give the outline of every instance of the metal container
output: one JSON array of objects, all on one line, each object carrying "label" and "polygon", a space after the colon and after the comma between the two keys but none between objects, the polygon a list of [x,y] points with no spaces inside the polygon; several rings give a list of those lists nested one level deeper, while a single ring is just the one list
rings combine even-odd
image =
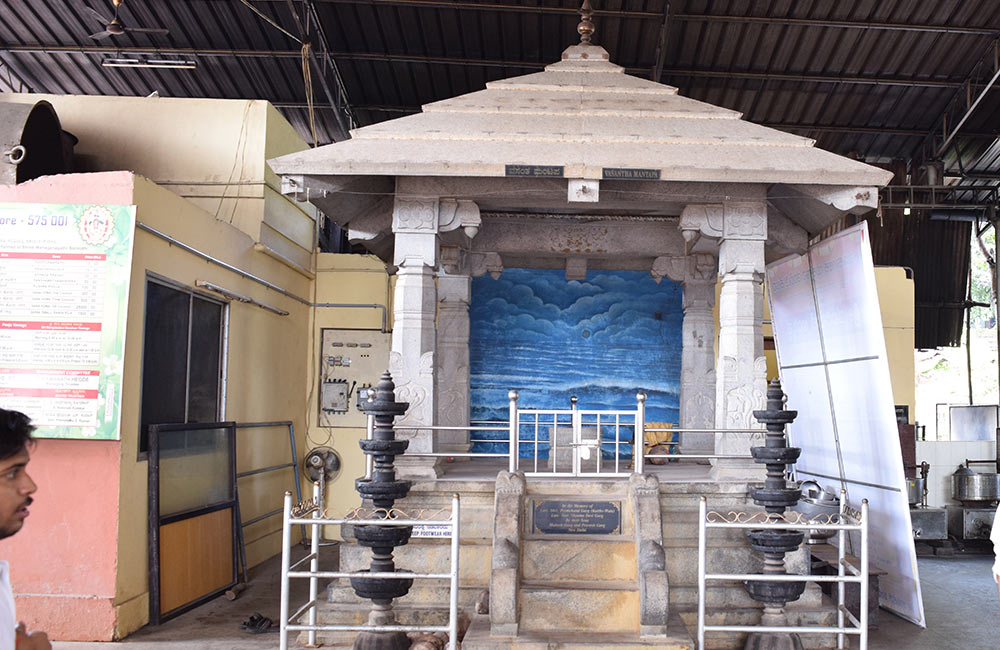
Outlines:
[{"label": "metal container", "polygon": [[975,508],[955,506],[948,506],[948,533],[955,537],[966,540],[974,539],[985,540],[989,539],[996,510],[992,507],[986,508]]},{"label": "metal container", "polygon": [[996,503],[1000,496],[1000,476],[996,473],[974,473],[968,467],[960,466],[952,476],[953,498],[964,504],[986,505]]},{"label": "metal container", "polygon": [[907,487],[908,501],[911,506],[920,504],[922,502],[922,498],[925,482],[923,478],[907,478],[906,481]]},{"label": "metal container", "polygon": [[910,512],[913,535],[914,540],[946,540],[948,536],[948,513],[945,508],[912,508]]},{"label": "metal container", "polygon": [[[823,515],[827,515],[835,519],[839,516],[839,501],[835,495],[824,489],[815,481],[809,480],[801,482],[802,495],[797,504],[790,509],[800,513],[807,518],[812,518]],[[818,544],[825,543],[827,539],[835,535],[837,531],[809,529],[806,540],[806,544]]]}]

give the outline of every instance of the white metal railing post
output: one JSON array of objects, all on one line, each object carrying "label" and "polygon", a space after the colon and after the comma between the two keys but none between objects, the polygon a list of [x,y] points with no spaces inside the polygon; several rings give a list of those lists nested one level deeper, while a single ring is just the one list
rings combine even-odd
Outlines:
[{"label": "white metal railing post", "polygon": [[633,448],[634,456],[633,464],[637,473],[642,474],[644,470],[645,440],[644,438],[645,428],[645,402],[647,397],[645,393],[641,392],[636,394],[637,406],[635,419]]},{"label": "white metal railing post", "polygon": [[[372,440],[374,432],[374,414],[367,414],[366,419],[366,440]],[[365,454],[366,471],[365,478],[369,480],[372,479],[374,458],[372,454]]]},{"label": "white metal railing post", "polygon": [[698,557],[698,593],[697,650],[704,650],[705,646],[704,642],[705,628],[704,618],[705,614],[705,597],[706,585],[705,581],[706,567],[706,532],[707,504],[706,497],[702,496],[699,501]]},{"label": "white metal railing post", "polygon": [[[845,570],[846,531],[841,529],[838,533],[838,576],[843,577]],[[839,628],[844,628],[845,589],[847,585],[842,581],[837,582],[838,595],[837,618]],[[842,488],[840,493],[839,512],[838,524],[843,522],[846,505],[846,490]],[[837,636],[837,646],[838,650],[844,649],[845,636],[841,631]]]},{"label": "white metal railing post", "polygon": [[[310,524],[311,537],[310,552],[312,558],[310,562],[310,571],[311,575],[309,579],[309,601],[314,604],[309,610],[308,621],[310,626],[316,626],[317,612],[315,604],[318,592],[318,579],[315,574],[320,570],[318,556],[320,545],[319,541],[321,534],[319,524]],[[316,520],[322,517],[322,488],[319,481],[314,481],[313,486],[313,503],[315,507],[311,517]],[[316,647],[316,631],[313,629],[308,631],[308,647]]]},{"label": "white metal railing post", "polygon": [[280,598],[279,650],[287,650],[288,644],[289,587],[290,553],[291,549],[291,528],[290,521],[292,505],[292,495],[290,491],[285,491],[284,496],[282,538],[282,548]]},{"label": "white metal railing post", "polygon": [[457,493],[452,496],[451,557],[451,570],[449,604],[449,650],[458,650],[458,609],[459,587],[460,555],[460,527],[459,523],[460,515],[460,498]]},{"label": "white metal railing post", "polygon": [[[712,511],[715,519],[709,523],[705,496],[700,498],[699,509],[698,570],[698,650],[704,650],[706,632],[760,632],[829,634],[837,636],[838,648],[845,648],[846,635],[859,635],[859,650],[867,650],[868,627],[869,530],[868,526],[869,506],[866,500],[862,500],[861,514],[847,506],[846,493],[842,491],[839,515],[828,517],[826,522],[819,518],[805,519],[800,517],[791,520],[761,512],[752,514],[730,512],[728,516]],[[768,526],[792,530],[826,529],[839,532],[838,566],[837,575],[797,574],[707,573],[706,540],[708,528],[752,529]],[[784,625],[731,625],[705,624],[705,611],[707,581],[749,581],[838,583],[837,606],[837,626]],[[860,568],[846,560],[847,535],[852,531],[858,531],[861,536]],[[856,616],[844,605],[846,583],[857,584],[860,590],[860,616]]]},{"label": "white metal railing post", "polygon": [[518,398],[518,391],[514,390],[510,390],[508,394],[509,402],[509,472],[514,473],[517,468],[517,463],[519,452],[519,426],[517,406]]},{"label": "white metal railing post", "polygon": [[[578,407],[578,397],[571,395],[572,441],[571,445],[572,471],[572,476],[579,476],[581,469],[581,464],[580,459],[582,440],[582,423]],[[554,427],[550,439],[550,454],[554,452],[556,448],[556,444],[558,440],[557,427]]]},{"label": "white metal railing post", "polygon": [[867,499],[863,499],[861,506],[861,551],[860,564],[861,577],[859,607],[861,629],[859,642],[860,650],[867,650],[868,630],[869,571],[869,504]]}]

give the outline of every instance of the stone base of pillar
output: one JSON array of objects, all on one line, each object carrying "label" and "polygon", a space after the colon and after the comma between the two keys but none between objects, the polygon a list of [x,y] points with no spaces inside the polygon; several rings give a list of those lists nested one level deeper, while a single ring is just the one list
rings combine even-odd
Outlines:
[{"label": "stone base of pillar", "polygon": [[396,458],[395,465],[396,473],[398,478],[409,479],[435,479],[440,477],[443,473],[441,468],[442,458],[438,457],[408,457],[405,454]]},{"label": "stone base of pillar", "polygon": [[[681,454],[715,454],[715,434],[707,433],[681,433],[679,449]],[[709,462],[706,458],[705,463]]]},{"label": "stone base of pillar", "polygon": [[803,646],[800,638],[797,634],[783,633],[752,633],[748,637],[743,650],[803,650]]},{"label": "stone base of pillar", "polygon": [[713,459],[713,466],[710,475],[713,480],[734,481],[763,481],[766,475],[765,468],[757,464],[751,459]]}]

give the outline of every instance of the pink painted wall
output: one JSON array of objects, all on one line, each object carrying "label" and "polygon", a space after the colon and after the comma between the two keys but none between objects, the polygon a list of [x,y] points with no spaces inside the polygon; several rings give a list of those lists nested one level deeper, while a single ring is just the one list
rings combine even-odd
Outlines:
[{"label": "pink painted wall", "polygon": [[0,557],[9,561],[19,618],[31,629],[46,630],[53,639],[110,640],[114,633],[117,547],[120,442],[110,441],[41,439],[34,448],[28,470],[38,487],[30,514],[19,534],[0,541]]},{"label": "pink painted wall", "polygon": [[[39,488],[24,528],[15,536],[0,541],[0,559],[9,560],[18,615],[31,629],[46,630],[53,639],[112,640],[116,623],[115,597],[116,591],[119,484],[121,442],[115,441],[64,440],[42,439],[33,450],[29,471]],[[0,202],[132,204],[133,176],[128,172],[109,172],[97,174],[50,176],[16,186],[0,186]]]}]

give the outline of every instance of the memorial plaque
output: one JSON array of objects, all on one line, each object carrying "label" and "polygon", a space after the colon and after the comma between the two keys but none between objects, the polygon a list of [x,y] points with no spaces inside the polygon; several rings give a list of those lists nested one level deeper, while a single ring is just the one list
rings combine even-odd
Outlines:
[{"label": "memorial plaque", "polygon": [[660,180],[661,176],[661,170],[657,169],[629,168],[603,168],[602,178],[606,180]]},{"label": "memorial plaque", "polygon": [[509,164],[505,166],[505,175],[509,177],[562,177],[564,174],[564,166],[540,165],[525,165]]},{"label": "memorial plaque", "polygon": [[622,501],[586,500],[561,500],[547,499],[532,502],[532,534],[557,535],[620,535],[622,531]]}]

